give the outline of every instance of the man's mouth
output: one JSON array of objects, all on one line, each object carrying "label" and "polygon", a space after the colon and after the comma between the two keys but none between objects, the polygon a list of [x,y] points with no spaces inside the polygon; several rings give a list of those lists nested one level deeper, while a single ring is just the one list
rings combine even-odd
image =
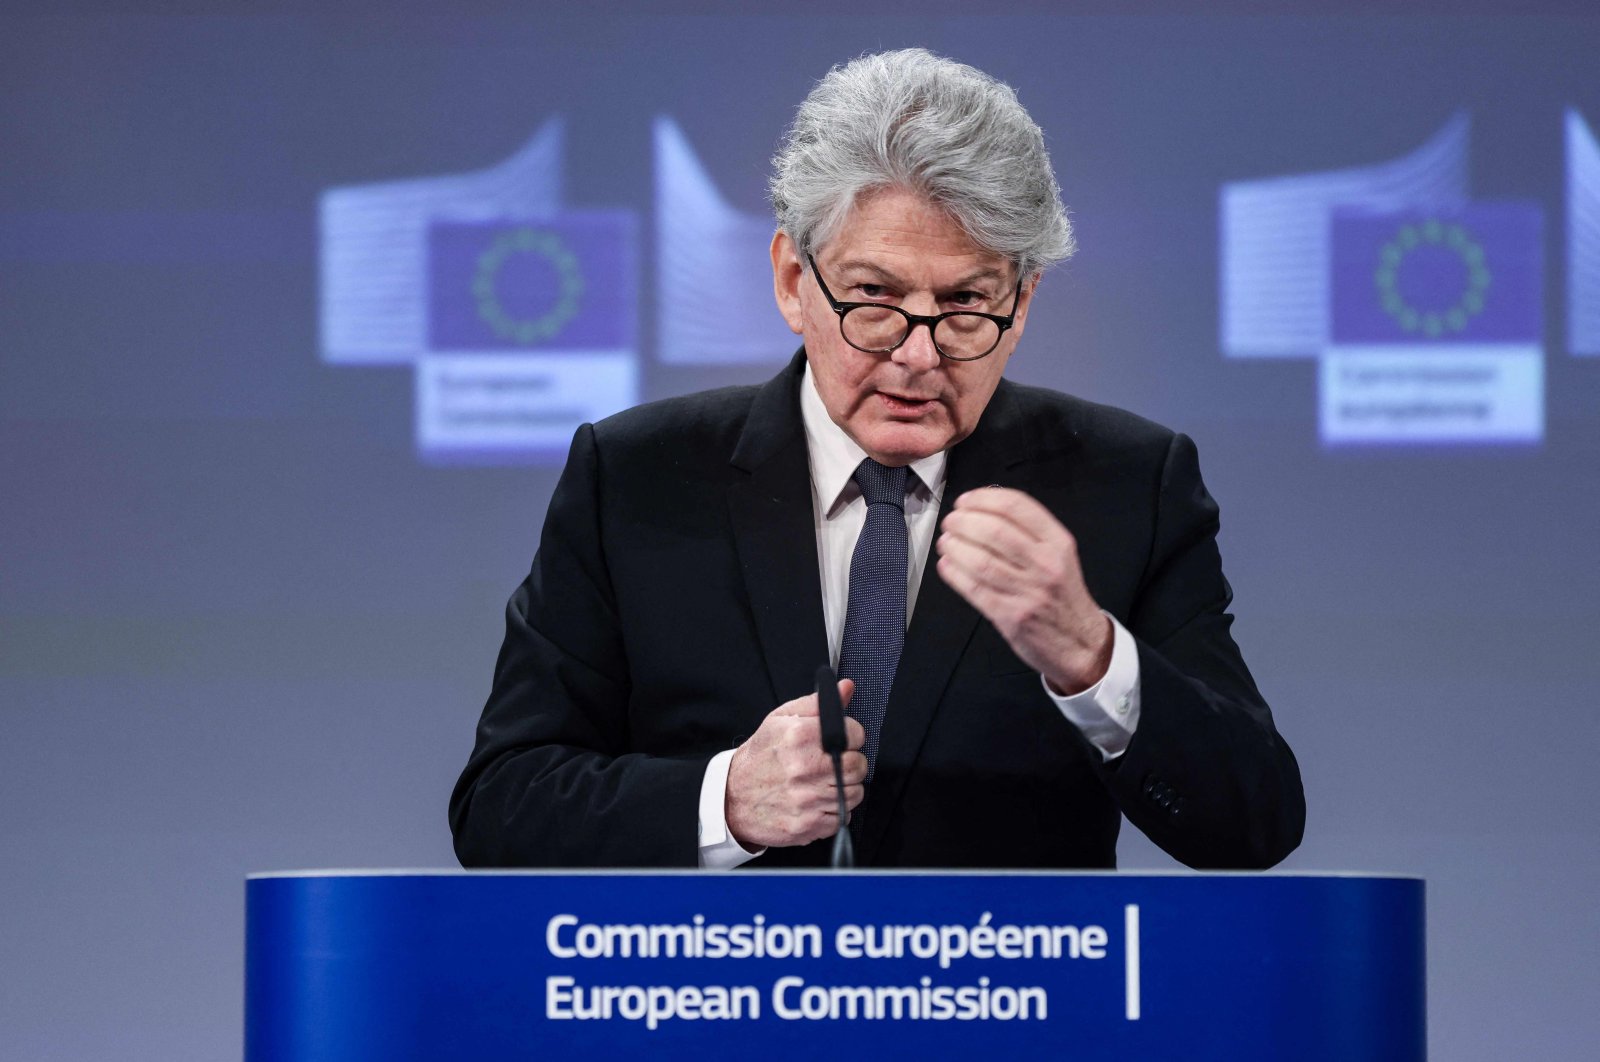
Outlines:
[{"label": "man's mouth", "polygon": [[880,390],[878,394],[891,413],[907,415],[913,415],[926,412],[936,406],[936,399],[896,394]]}]

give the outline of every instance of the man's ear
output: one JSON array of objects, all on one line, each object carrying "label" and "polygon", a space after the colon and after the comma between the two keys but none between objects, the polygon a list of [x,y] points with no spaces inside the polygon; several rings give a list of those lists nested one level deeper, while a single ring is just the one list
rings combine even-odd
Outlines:
[{"label": "man's ear", "polygon": [[778,308],[794,334],[802,333],[803,316],[800,297],[800,285],[804,275],[804,265],[792,240],[782,229],[775,232],[770,249],[773,273],[774,293]]}]

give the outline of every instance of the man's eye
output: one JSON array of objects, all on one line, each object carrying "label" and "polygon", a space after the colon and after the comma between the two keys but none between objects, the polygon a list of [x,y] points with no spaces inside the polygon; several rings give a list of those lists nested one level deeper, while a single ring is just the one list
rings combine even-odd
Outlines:
[{"label": "man's eye", "polygon": [[983,293],[974,291],[960,291],[952,294],[947,301],[959,307],[968,308],[979,306],[986,302],[987,298]]},{"label": "man's eye", "polygon": [[887,288],[882,285],[868,283],[856,285],[855,290],[864,300],[872,301],[887,297],[889,293]]}]

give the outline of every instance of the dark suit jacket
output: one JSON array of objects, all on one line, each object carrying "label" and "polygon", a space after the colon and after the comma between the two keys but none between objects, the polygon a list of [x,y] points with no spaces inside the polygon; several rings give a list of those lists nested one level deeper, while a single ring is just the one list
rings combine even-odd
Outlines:
[{"label": "dark suit jacket", "polygon": [[[551,503],[531,573],[509,601],[504,642],[472,755],[450,801],[456,852],[466,866],[696,866],[698,794],[708,760],[751,735],[774,706],[811,691],[817,666],[827,660],[806,444],[798,403],[803,358],[764,386],[723,389],[647,405],[580,429]],[[1142,719],[1126,753],[1108,765],[1045,696],[1038,677],[928,564],[892,690],[856,857],[862,866],[1112,868],[1121,811],[1164,850],[1194,867],[1264,867],[1280,861],[1300,840],[1305,812],[1298,769],[1230,637],[1230,597],[1214,539],[1219,520],[1189,440],[1131,414],[1044,390],[1002,382],[973,434],[950,451],[942,509],[966,490],[995,483],[1038,497],[1076,535],[1089,590],[1138,640]],[[751,866],[824,865],[828,843],[772,850]]]}]

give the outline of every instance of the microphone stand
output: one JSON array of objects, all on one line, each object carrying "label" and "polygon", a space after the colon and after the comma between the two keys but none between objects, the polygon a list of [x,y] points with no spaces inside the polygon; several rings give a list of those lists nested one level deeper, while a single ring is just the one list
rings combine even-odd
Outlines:
[{"label": "microphone stand", "polygon": [[830,666],[823,664],[817,672],[817,688],[822,749],[831,758],[835,774],[837,802],[837,824],[831,858],[832,869],[849,869],[854,867],[853,841],[847,826],[847,808],[842,768],[842,757],[847,745],[844,721],[844,710],[838,691],[837,679]]}]

